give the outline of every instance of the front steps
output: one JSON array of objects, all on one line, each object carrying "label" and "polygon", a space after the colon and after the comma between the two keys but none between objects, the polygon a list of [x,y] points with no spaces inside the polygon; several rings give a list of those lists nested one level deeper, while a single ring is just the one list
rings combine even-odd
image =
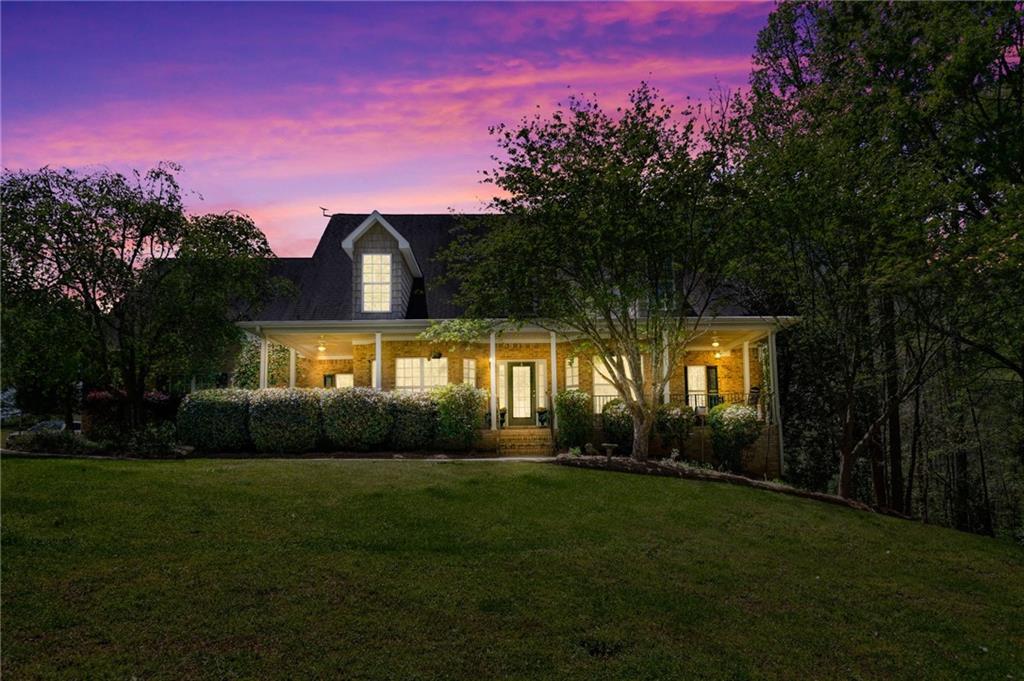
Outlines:
[{"label": "front steps", "polygon": [[550,428],[534,427],[526,427],[522,428],[509,428],[498,430],[497,452],[499,456],[552,456],[554,452],[554,445]]}]

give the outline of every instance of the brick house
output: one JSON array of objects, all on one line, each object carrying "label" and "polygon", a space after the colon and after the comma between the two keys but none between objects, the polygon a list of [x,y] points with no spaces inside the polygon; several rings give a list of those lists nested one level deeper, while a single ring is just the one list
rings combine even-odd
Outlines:
[{"label": "brick house", "polygon": [[[268,386],[268,343],[280,344],[290,349],[290,385],[294,387],[331,387],[364,386],[387,390],[419,390],[447,383],[468,383],[489,392],[489,417],[482,433],[482,444],[506,451],[550,451],[552,422],[542,427],[544,407],[551,413],[552,396],[561,389],[576,387],[590,394],[595,415],[616,393],[592,358],[575,352],[573,339],[534,327],[492,336],[484,342],[456,348],[423,342],[417,336],[433,321],[459,317],[461,311],[452,303],[454,288],[450,282],[438,282],[444,267],[433,256],[450,241],[455,219],[452,215],[382,215],[375,211],[369,215],[333,214],[311,258],[276,258],[272,271],[292,281],[298,293],[272,301],[242,327],[261,339],[259,387]],[[775,333],[786,319],[745,315],[727,307],[706,323],[706,329],[689,347],[661,399],[684,400],[701,413],[720,402],[756,403],[761,413],[778,413],[777,397],[764,383],[764,368],[773,366]],[[763,472],[778,473],[781,467],[778,428],[774,429],[774,446],[767,446]]]}]

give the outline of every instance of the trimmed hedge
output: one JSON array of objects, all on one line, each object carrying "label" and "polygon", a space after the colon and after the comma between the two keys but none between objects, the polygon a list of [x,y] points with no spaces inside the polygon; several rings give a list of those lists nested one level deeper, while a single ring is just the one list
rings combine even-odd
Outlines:
[{"label": "trimmed hedge", "polygon": [[330,447],[342,450],[370,451],[386,443],[394,421],[394,417],[390,408],[389,394],[364,387],[324,390],[321,399],[323,433],[324,439]]},{"label": "trimmed hedge", "polygon": [[618,397],[607,402],[602,409],[602,428],[604,436],[611,442],[620,445],[615,454],[622,456],[628,455],[632,452],[633,436],[633,419],[624,401]]},{"label": "trimmed hedge", "polygon": [[656,430],[664,442],[674,448],[682,449],[695,420],[694,410],[687,404],[683,402],[669,402],[658,406],[656,414]]},{"label": "trimmed hedge", "polygon": [[555,410],[558,429],[557,430],[558,446],[563,447],[582,447],[590,438],[593,428],[593,415],[591,411],[591,399],[589,393],[576,389],[560,390],[555,396]]},{"label": "trimmed hedge", "polygon": [[434,388],[429,395],[436,405],[436,437],[438,446],[443,448],[462,449],[469,449],[477,438],[482,421],[486,396],[486,391],[465,384],[451,384]]},{"label": "trimmed hedge", "polygon": [[201,451],[236,451],[248,449],[251,445],[249,430],[249,407],[251,391],[236,389],[217,389],[193,392],[186,396],[179,407],[177,422],[179,440]]},{"label": "trimmed hedge", "polygon": [[757,413],[754,408],[739,404],[719,404],[709,411],[708,422],[711,428],[711,437],[713,452],[721,467],[732,472],[741,472],[742,450],[756,441],[760,433],[760,425],[757,420]]},{"label": "trimmed hedge", "polygon": [[320,397],[317,391],[292,388],[270,388],[253,392],[249,405],[249,427],[252,444],[259,452],[301,453],[315,449],[320,438]]},{"label": "trimmed hedge", "polygon": [[393,418],[393,423],[388,442],[391,448],[399,451],[425,449],[433,443],[437,429],[437,405],[427,393],[391,393],[390,408]]}]

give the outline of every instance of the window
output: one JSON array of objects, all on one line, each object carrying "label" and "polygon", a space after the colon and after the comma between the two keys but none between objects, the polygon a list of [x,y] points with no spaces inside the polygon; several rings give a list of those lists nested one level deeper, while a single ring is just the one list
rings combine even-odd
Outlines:
[{"label": "window", "polygon": [[[605,404],[612,399],[619,397],[618,391],[610,380],[611,372],[606,366],[600,356],[594,356],[593,361],[593,398],[595,413],[601,413]],[[631,370],[627,362],[625,365],[626,377],[632,378]]]},{"label": "window", "polygon": [[323,374],[323,384],[324,388],[345,388],[354,386],[353,374],[349,373],[340,373],[336,374]]},{"label": "window", "polygon": [[391,312],[391,254],[362,254],[362,293],[363,299],[362,312]]},{"label": "window", "polygon": [[447,358],[432,359],[422,358],[396,358],[396,371],[395,390],[416,391],[447,384],[448,380],[447,367]]},{"label": "window", "polygon": [[716,366],[692,365],[686,367],[686,391],[688,404],[695,409],[705,410],[716,405],[719,401],[718,396],[718,375]]},{"label": "window", "polygon": [[566,389],[579,389],[579,363],[578,358],[571,357],[566,359],[565,364]]},{"label": "window", "polygon": [[476,359],[463,359],[463,383],[471,386],[476,387]]}]

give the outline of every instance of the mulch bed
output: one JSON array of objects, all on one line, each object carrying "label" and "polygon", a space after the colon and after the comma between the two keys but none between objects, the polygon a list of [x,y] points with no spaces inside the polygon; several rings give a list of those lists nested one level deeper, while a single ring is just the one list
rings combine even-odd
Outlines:
[{"label": "mulch bed", "polygon": [[905,519],[910,518],[896,512],[868,505],[861,502],[832,495],[805,490],[778,483],[754,479],[740,475],[687,465],[667,460],[653,460],[639,461],[631,458],[581,455],[577,456],[561,454],[552,461],[559,465],[598,470],[690,479],[725,483],[754,488],[813,500],[858,510],[884,514]]}]

